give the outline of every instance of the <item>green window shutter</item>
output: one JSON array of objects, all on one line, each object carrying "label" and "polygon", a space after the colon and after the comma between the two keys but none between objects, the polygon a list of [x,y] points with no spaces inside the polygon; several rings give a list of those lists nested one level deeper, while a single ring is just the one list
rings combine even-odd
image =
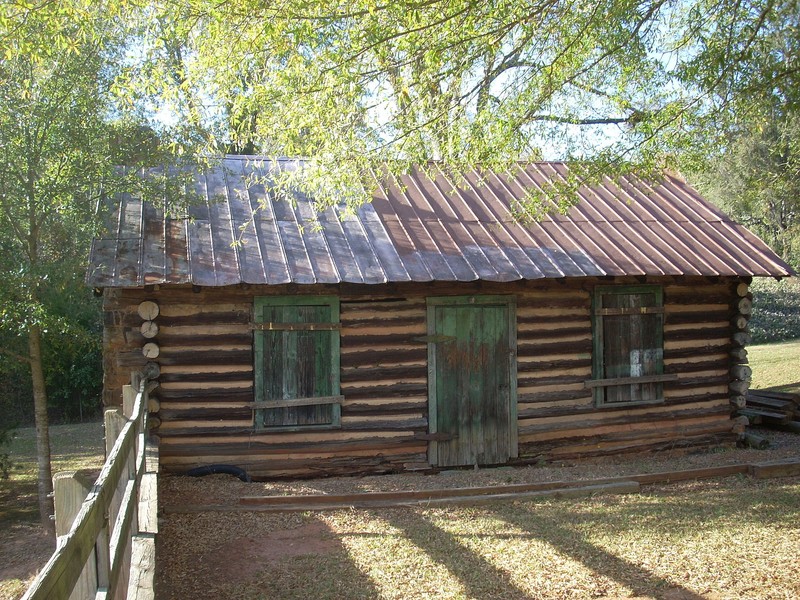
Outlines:
[{"label": "green window shutter", "polygon": [[663,402],[663,382],[675,378],[663,375],[663,291],[660,286],[643,285],[639,286],[597,286],[593,299],[593,330],[594,334],[593,375],[594,379],[586,384],[594,389],[595,402],[599,405],[612,405]]},{"label": "green window shutter", "polygon": [[257,428],[272,429],[287,429],[326,426],[338,426],[340,422],[339,369],[339,302],[336,296],[257,297],[254,306],[255,327],[254,340],[256,405],[255,424]]}]

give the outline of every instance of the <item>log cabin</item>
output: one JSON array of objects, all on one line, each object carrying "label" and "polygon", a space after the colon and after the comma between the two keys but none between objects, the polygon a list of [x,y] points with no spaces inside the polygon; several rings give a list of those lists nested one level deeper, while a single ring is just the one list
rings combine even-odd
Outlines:
[{"label": "log cabin", "polygon": [[120,404],[119,389],[137,369],[157,375],[159,385],[150,404],[163,469],[178,473],[203,465],[230,465],[256,478],[330,476],[537,462],[724,443],[735,439],[732,411],[742,406],[750,375],[746,355],[752,277],[788,277],[793,271],[758,238],[718,210],[676,174],[666,174],[656,182],[630,176],[580,189],[577,205],[534,222],[517,218],[527,190],[566,180],[570,168],[562,163],[526,163],[505,174],[470,172],[455,178],[436,165],[376,183],[372,201],[351,212],[341,205],[321,209],[299,192],[291,201],[277,200],[269,180],[275,169],[298,168],[298,161],[226,156],[217,166],[197,173],[194,187],[200,199],[184,216],[172,216],[160,206],[129,196],[120,197],[108,235],[93,242],[86,282],[104,296],[104,404]]}]

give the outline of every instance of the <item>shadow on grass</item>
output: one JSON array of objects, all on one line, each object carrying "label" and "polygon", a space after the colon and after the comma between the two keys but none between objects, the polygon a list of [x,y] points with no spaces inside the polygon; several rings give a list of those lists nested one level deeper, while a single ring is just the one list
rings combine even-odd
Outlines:
[{"label": "shadow on grass", "polygon": [[[157,597],[161,600],[182,600],[186,598],[225,600],[334,600],[347,599],[368,600],[377,599],[382,596],[370,577],[355,563],[340,537],[324,522],[315,518],[301,517],[299,527],[297,517],[277,515],[229,515],[199,514],[195,515],[167,515],[156,541],[159,560],[157,567]],[[213,524],[213,528],[197,530],[190,522],[197,518]],[[249,521],[250,527],[244,528],[234,525],[243,518]],[[186,524],[192,532],[190,545],[186,545]]]},{"label": "shadow on grass", "polygon": [[404,537],[417,546],[433,560],[445,566],[463,585],[466,597],[477,598],[529,599],[533,598],[514,583],[506,572],[499,569],[486,559],[461,544],[451,535],[423,516],[410,509],[387,511],[382,514],[386,521],[403,533]]},{"label": "shadow on grass", "polygon": [[38,521],[38,511],[37,486],[35,481],[23,481],[5,480],[0,482],[0,530],[15,523],[30,523]]},{"label": "shadow on grass", "polygon": [[557,519],[544,517],[537,514],[535,504],[526,507],[517,506],[515,510],[498,510],[494,514],[511,525],[529,533],[533,537],[547,543],[558,551],[595,572],[626,586],[635,596],[656,595],[660,598],[667,591],[684,600],[704,600],[704,597],[661,577],[595,545],[581,536],[581,532],[573,528],[560,524]]}]

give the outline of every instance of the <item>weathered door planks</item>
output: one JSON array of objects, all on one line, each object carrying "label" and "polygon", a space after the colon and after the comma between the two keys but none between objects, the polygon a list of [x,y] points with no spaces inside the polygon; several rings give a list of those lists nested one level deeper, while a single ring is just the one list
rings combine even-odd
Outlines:
[{"label": "weathered door planks", "polygon": [[431,442],[429,458],[432,464],[443,466],[503,463],[517,454],[515,334],[514,298],[506,296],[470,296],[470,297],[428,298],[429,358],[429,404],[431,432],[453,437]]}]

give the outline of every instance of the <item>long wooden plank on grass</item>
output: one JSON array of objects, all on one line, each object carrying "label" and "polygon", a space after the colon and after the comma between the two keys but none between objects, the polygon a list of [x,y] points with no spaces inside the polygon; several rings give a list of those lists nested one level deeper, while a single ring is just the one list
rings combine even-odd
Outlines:
[{"label": "long wooden plank on grass", "polygon": [[339,510],[344,507],[372,508],[422,505],[426,506],[446,504],[473,505],[506,501],[515,501],[543,497],[572,498],[590,496],[606,493],[634,493],[639,491],[640,485],[634,481],[621,479],[617,481],[611,481],[580,486],[558,487],[547,489],[506,493],[501,491],[503,486],[499,487],[494,493],[479,495],[458,495],[463,489],[453,489],[451,494],[437,497],[423,498],[402,497],[377,499],[368,494],[363,498],[351,501],[307,504],[302,496],[285,497],[285,502],[281,504],[223,505],[196,505],[177,507],[165,507],[165,513],[172,514],[207,512],[291,512],[317,510]]},{"label": "long wooden plank on grass", "polygon": [[785,477],[791,477],[800,475],[800,459],[794,458],[794,459],[757,463],[750,465],[749,474],[758,479]]}]

